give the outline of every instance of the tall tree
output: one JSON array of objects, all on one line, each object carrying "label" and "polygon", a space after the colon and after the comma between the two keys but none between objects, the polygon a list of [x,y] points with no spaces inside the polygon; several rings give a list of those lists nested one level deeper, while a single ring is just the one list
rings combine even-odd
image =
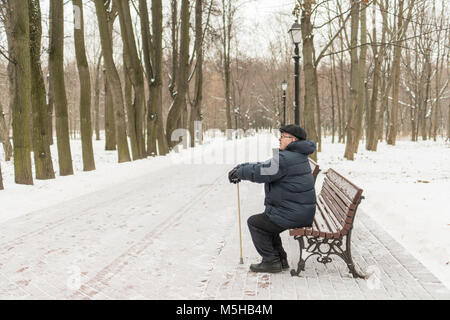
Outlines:
[{"label": "tall tree", "polygon": [[49,66],[50,72],[50,80],[54,99],[54,103],[56,118],[56,130],[59,168],[61,176],[69,175],[73,174],[73,170],[69,136],[68,112],[67,105],[67,100],[65,88],[64,71],[64,27],[63,4],[63,0],[50,0],[50,22],[52,32],[50,38]]},{"label": "tall tree", "polygon": [[95,164],[92,141],[91,107],[91,87],[89,67],[86,55],[84,36],[84,22],[83,5],[81,0],[72,0],[74,11],[74,30],[75,50],[78,70],[80,83],[80,123],[82,148],[83,168],[84,171],[88,171],[95,170]]},{"label": "tall tree", "polygon": [[[116,150],[116,133],[115,126],[114,105],[113,103],[110,85],[108,83],[108,78],[106,74],[106,67],[103,59],[103,70],[104,92],[104,117],[105,139],[105,150]],[[115,20],[117,16],[117,7],[115,6],[115,2],[109,1],[105,3],[105,10],[107,10],[107,18],[108,32],[109,38],[112,44],[113,38],[113,25]],[[108,10],[109,6],[112,3],[110,10]],[[113,50],[113,47],[110,48]],[[102,55],[103,57],[103,50]]]},{"label": "tall tree", "polygon": [[134,100],[132,106],[133,113],[128,115],[130,137],[134,136],[136,146],[136,150],[132,157],[135,159],[139,159],[145,157],[145,144],[143,124],[144,124],[145,104],[145,100],[144,77],[142,67],[139,58],[134,34],[129,5],[129,1],[124,1],[118,0],[117,2],[121,31],[121,35],[125,54],[125,66],[134,90]]},{"label": "tall tree", "polygon": [[387,141],[388,144],[395,145],[398,131],[398,112],[399,98],[400,72],[400,66],[401,52],[402,46],[399,44],[404,40],[408,24],[411,18],[414,5],[414,0],[409,0],[409,3],[407,7],[408,11],[407,17],[408,18],[404,19],[405,10],[404,9],[404,0],[399,0],[397,14],[396,13],[397,21],[397,28],[395,36],[395,40],[398,45],[394,45],[393,70],[391,77],[393,78],[392,97],[392,108],[389,126]]},{"label": "tall tree", "polygon": [[[234,20],[235,13],[237,9],[233,5],[231,0],[222,0],[222,34],[223,64],[224,83],[225,91],[226,120],[227,129],[232,129],[231,110],[231,93],[230,89],[231,81],[231,43],[232,31]],[[230,135],[228,138],[231,139]]]},{"label": "tall tree", "polygon": [[102,57],[102,53],[100,53],[96,66],[95,71],[94,93],[94,106],[95,122],[94,120],[95,126],[95,136],[97,141],[100,140],[100,70]]},{"label": "tall tree", "polygon": [[357,105],[355,119],[356,133],[356,137],[354,143],[354,148],[355,154],[358,150],[359,142],[361,140],[363,132],[363,117],[365,101],[366,83],[366,67],[367,45],[367,38],[366,9],[368,5],[365,1],[361,2],[360,19],[360,43],[361,47],[360,49],[359,64],[358,69],[359,67],[358,93],[357,98]]},{"label": "tall tree", "polygon": [[169,111],[166,128],[166,135],[169,147],[172,147],[177,144],[177,141],[171,141],[171,136],[176,127],[178,121],[181,115],[182,110],[185,106],[186,100],[185,96],[188,88],[189,64],[189,18],[190,14],[189,7],[189,0],[182,0],[181,11],[180,43],[178,74],[176,83],[177,91],[173,104]]},{"label": "tall tree", "polygon": [[104,117],[105,139],[105,150],[116,150],[116,144],[117,146],[116,140],[115,125],[114,106],[111,91],[106,73],[106,69],[103,69],[104,91]]},{"label": "tall tree", "polygon": [[358,49],[357,45],[358,41],[359,17],[359,11],[360,5],[359,0],[351,0],[351,45],[350,54],[351,58],[350,93],[350,101],[348,110],[347,127],[347,141],[344,156],[349,160],[354,160],[355,144],[356,138],[355,117],[356,115],[359,79],[359,72]]},{"label": "tall tree", "polygon": [[13,148],[10,141],[9,130],[7,122],[5,118],[5,114],[3,110],[2,104],[0,102],[0,141],[2,142],[5,155],[5,161],[9,161],[13,154]]},{"label": "tall tree", "polygon": [[377,150],[378,139],[376,130],[377,126],[377,110],[379,89],[379,85],[381,74],[381,67],[382,61],[385,51],[385,46],[387,26],[387,13],[384,9],[383,0],[381,0],[379,3],[382,14],[383,20],[381,35],[381,46],[378,46],[377,42],[376,21],[376,13],[375,15],[376,5],[373,6],[373,19],[372,23],[373,27],[371,45],[375,62],[374,63],[372,83],[372,93],[367,115],[368,119],[366,150],[375,151]]},{"label": "tall tree", "polygon": [[[315,104],[316,94],[314,62],[314,54],[313,33],[313,26],[311,20],[312,8],[313,0],[307,0],[303,2],[300,21],[302,37],[302,49],[304,64],[303,63],[304,77],[304,88],[305,92],[304,99],[304,114],[303,119],[304,123],[304,127],[308,135],[308,138],[316,142],[318,141],[315,123]],[[310,156],[317,161],[317,152],[315,152]]]},{"label": "tall tree", "polygon": [[31,156],[31,130],[30,126],[31,122],[31,81],[30,50],[28,1],[18,0],[14,0],[10,2],[11,16],[13,51],[11,56],[14,63],[14,87],[13,110],[13,128],[14,164],[15,182],[19,184],[25,184],[29,185],[33,184]]},{"label": "tall tree", "polygon": [[[193,148],[195,145],[195,121],[201,121],[201,108],[203,97],[203,24],[202,20],[203,14],[203,0],[196,0],[195,9],[195,45],[194,45],[196,52],[195,77],[194,100],[191,105],[191,109],[189,123],[189,129],[190,133],[191,145]],[[202,134],[200,131],[200,135]]]},{"label": "tall tree", "polygon": [[0,167],[0,190],[3,190],[4,189],[2,175],[1,168],[1,164]]},{"label": "tall tree", "polygon": [[32,113],[32,122],[33,126],[32,135],[36,179],[54,179],[55,177],[50,149],[49,141],[48,118],[45,86],[41,66],[40,58],[41,54],[41,36],[42,34],[40,5],[38,0],[28,0],[29,12],[30,34],[31,91]]},{"label": "tall tree", "polygon": [[141,20],[142,40],[144,52],[144,63],[146,71],[150,95],[148,103],[147,122],[147,155],[157,155],[156,145],[158,144],[158,150],[160,155],[164,155],[168,153],[168,148],[167,141],[165,136],[162,109],[162,41],[162,35],[163,29],[162,24],[163,20],[162,9],[162,4],[161,0],[152,0],[152,35],[150,32],[149,25],[148,9],[146,0],[139,0],[139,8]]},{"label": "tall tree", "polygon": [[107,13],[104,0],[95,0],[96,13],[98,21],[102,49],[108,84],[110,87],[111,96],[114,107],[115,124],[116,138],[118,154],[118,159],[119,163],[129,161],[131,160],[128,146],[124,108],[124,101],[122,93],[122,88],[119,76],[114,61],[112,53],[112,38],[109,31]]}]

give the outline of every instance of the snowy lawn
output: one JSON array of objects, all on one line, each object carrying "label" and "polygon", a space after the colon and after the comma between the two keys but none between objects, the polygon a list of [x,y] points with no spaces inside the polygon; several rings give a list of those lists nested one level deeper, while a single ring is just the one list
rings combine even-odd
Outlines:
[{"label": "snowy lawn", "polygon": [[[343,156],[345,148],[345,144],[331,144],[331,138],[326,138],[322,150],[318,157],[318,162],[322,168],[334,168],[364,190],[363,194],[365,198],[362,202],[365,211],[389,232],[393,238],[399,242],[436,275],[450,289],[450,205],[449,201],[450,179],[450,143],[439,140],[438,142],[426,141],[413,142],[405,140],[397,141],[397,146],[390,146],[383,142],[379,144],[377,152],[367,151],[362,142],[354,161],[347,161]],[[321,180],[316,181],[321,186]]]},{"label": "snowy lawn", "polygon": [[[348,161],[343,158],[345,144],[331,144],[331,138],[325,138],[321,154],[318,155],[318,162],[322,170],[332,167],[363,189],[365,198],[361,206],[398,241],[435,274],[450,289],[450,213],[448,200],[450,185],[450,144],[441,140],[437,142],[428,141],[415,143],[408,141],[398,141],[396,146],[390,146],[380,142],[377,153],[366,151],[362,143],[354,161]],[[275,135],[265,134],[258,135],[234,141],[226,141],[222,136],[214,138],[210,136],[206,139],[204,145],[162,157],[149,158],[128,163],[118,164],[116,151],[104,151],[104,141],[94,141],[96,170],[91,172],[82,172],[81,146],[79,140],[71,140],[73,160],[75,175],[44,181],[36,179],[33,186],[14,185],[13,164],[4,162],[3,148],[0,152],[0,158],[5,190],[0,191],[0,224],[7,224],[9,220],[83,195],[88,194],[179,164],[222,164],[229,165],[230,169],[237,163],[251,161],[262,161],[270,158],[271,150],[279,145]],[[321,186],[323,175],[319,174],[317,188]],[[52,156],[57,156],[56,144],[52,148]],[[54,157],[54,169],[58,173],[57,161]]]}]

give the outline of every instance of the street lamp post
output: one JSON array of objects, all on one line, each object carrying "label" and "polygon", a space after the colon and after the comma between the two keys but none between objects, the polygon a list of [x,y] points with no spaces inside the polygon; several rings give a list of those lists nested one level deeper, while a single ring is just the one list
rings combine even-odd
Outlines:
[{"label": "street lamp post", "polygon": [[289,31],[293,42],[295,46],[294,54],[295,70],[295,109],[294,107],[295,123],[296,125],[300,125],[299,104],[299,90],[300,92],[299,83],[299,44],[302,40],[301,29],[301,25],[296,22],[294,23]]},{"label": "street lamp post", "polygon": [[286,95],[287,83],[284,79],[282,83],[283,97],[283,126],[286,125]]}]

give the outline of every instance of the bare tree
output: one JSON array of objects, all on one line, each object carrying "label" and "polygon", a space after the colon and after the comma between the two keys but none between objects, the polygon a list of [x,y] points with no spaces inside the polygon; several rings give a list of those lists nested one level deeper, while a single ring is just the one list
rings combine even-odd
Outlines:
[{"label": "bare tree", "polygon": [[189,0],[182,0],[181,11],[180,43],[178,74],[176,83],[177,91],[174,102],[169,111],[166,128],[166,135],[169,147],[173,147],[176,143],[176,141],[171,141],[171,136],[176,127],[177,123],[180,118],[182,111],[186,103],[186,93],[188,88],[189,64],[189,18],[190,14],[189,9]]},{"label": "bare tree", "polygon": [[95,170],[95,165],[92,141],[91,108],[91,87],[89,67],[86,55],[84,36],[84,22],[83,5],[81,0],[72,0],[74,9],[74,33],[76,57],[80,83],[80,118],[81,122],[80,126],[81,130],[83,169],[85,171]]},{"label": "bare tree", "polygon": [[[398,131],[398,115],[399,95],[400,75],[400,71],[401,45],[396,45],[394,48],[393,67],[393,71],[392,75],[393,81],[393,92],[392,101],[393,99],[389,128],[389,132],[387,140],[387,144],[395,145]],[[406,10],[408,10],[407,17],[404,22],[404,0],[399,0],[398,4],[397,19],[397,27],[395,41],[399,42],[403,41],[407,30],[408,24],[411,19],[412,14],[414,5],[414,0],[409,0]]]},{"label": "bare tree", "polygon": [[31,93],[32,115],[32,123],[33,125],[32,136],[36,179],[54,179],[55,177],[49,143],[48,117],[46,99],[46,94],[40,59],[41,55],[41,37],[42,33],[41,20],[41,13],[39,1],[35,0],[28,0],[30,31],[30,55],[31,77]]},{"label": "bare tree", "polygon": [[133,87],[134,95],[134,100],[128,111],[128,116],[129,132],[132,148],[133,159],[139,159],[144,158],[146,153],[145,149],[144,128],[143,130],[145,107],[145,102],[144,79],[142,67],[139,58],[134,34],[129,5],[129,1],[124,1],[118,0],[117,4],[121,29],[121,38],[122,38],[125,61],[125,69]]},{"label": "bare tree", "polygon": [[65,88],[64,71],[64,31],[63,8],[63,0],[51,0],[50,4],[51,30],[49,60],[50,79],[54,101],[56,117],[56,130],[59,168],[61,176],[69,175],[73,174],[72,158],[71,154],[69,138],[69,126],[68,119],[67,100]]},{"label": "bare tree", "polygon": [[150,32],[149,25],[148,9],[146,0],[139,0],[139,6],[144,57],[144,64],[145,66],[150,95],[148,102],[147,123],[147,155],[157,155],[157,143],[160,156],[168,153],[168,148],[167,141],[165,136],[162,109],[162,85],[162,39],[163,29],[162,24],[163,20],[162,9],[162,4],[161,0],[152,0],[152,30],[153,36]]},{"label": "bare tree", "polygon": [[98,21],[103,55],[108,85],[111,89],[110,91],[113,104],[115,120],[115,132],[118,154],[118,159],[119,163],[126,162],[131,160],[128,145],[126,129],[126,123],[124,109],[124,101],[122,93],[122,89],[120,79],[113,59],[112,50],[112,38],[110,35],[108,23],[108,18],[105,3],[103,0],[95,0],[96,13]]},{"label": "bare tree", "polygon": [[25,184],[29,185],[33,184],[31,157],[31,130],[30,126],[31,122],[31,79],[30,50],[28,1],[18,0],[12,0],[10,4],[13,51],[9,53],[13,64],[14,79],[13,128],[14,154],[14,164],[15,182],[19,184]]}]

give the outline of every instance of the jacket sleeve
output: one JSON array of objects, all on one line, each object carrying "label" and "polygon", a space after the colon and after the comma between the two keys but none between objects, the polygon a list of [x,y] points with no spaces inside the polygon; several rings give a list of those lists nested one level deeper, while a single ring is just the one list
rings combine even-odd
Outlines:
[{"label": "jacket sleeve", "polygon": [[250,163],[240,164],[236,172],[237,176],[242,180],[246,180],[257,183],[268,183],[276,181],[280,179],[286,175],[285,168],[282,166],[284,158],[280,152],[278,159],[275,157],[268,160],[264,162]]}]

